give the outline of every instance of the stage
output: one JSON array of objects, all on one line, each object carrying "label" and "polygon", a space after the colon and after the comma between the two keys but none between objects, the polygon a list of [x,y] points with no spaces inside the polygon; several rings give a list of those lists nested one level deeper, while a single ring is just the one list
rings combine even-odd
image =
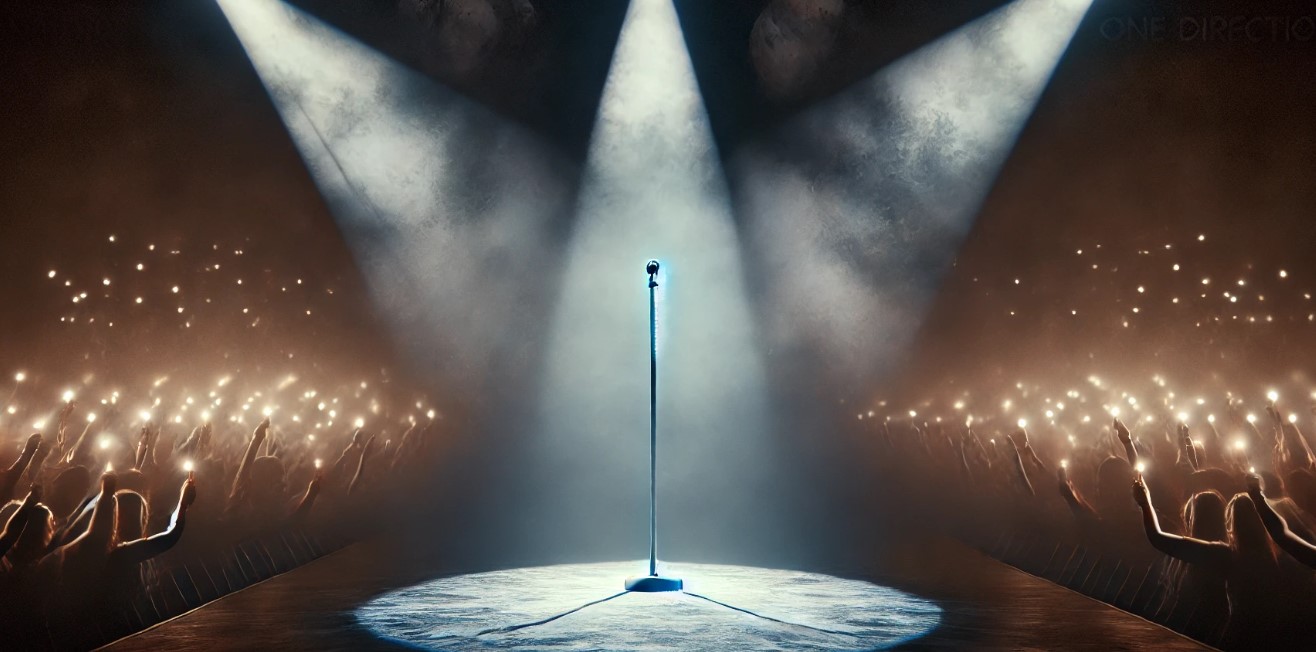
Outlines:
[{"label": "stage", "polygon": [[[918,615],[938,612],[929,629],[890,643],[898,649],[938,650],[942,649],[1011,650],[1023,649],[1182,650],[1206,648],[1171,631],[1002,564],[956,542],[938,538],[910,540],[886,546],[866,568],[822,570],[833,576],[867,580],[874,590],[935,606],[930,612],[912,603],[904,605]],[[440,577],[453,575],[438,562],[419,558],[414,546],[379,540],[351,547],[221,599],[105,648],[111,650],[258,649],[299,650],[398,650],[419,648],[381,637],[378,616],[390,596],[401,596]],[[614,600],[555,618],[551,637],[534,643],[535,649],[637,649],[600,641],[597,630],[586,634],[582,614],[591,613],[596,626],[600,608],[616,609]],[[710,613],[742,635],[745,627],[757,627],[763,615],[738,612],[715,605]],[[680,622],[667,622],[665,642],[653,642],[647,649],[683,649]],[[807,640],[793,648],[791,640],[774,636],[776,649],[815,649],[827,639]],[[470,627],[485,635],[499,623],[498,615],[490,615],[487,622],[469,622]],[[701,621],[689,641],[705,641],[694,634],[709,625]],[[423,646],[430,649],[449,649],[439,642]],[[633,628],[646,627],[645,623],[630,621]],[[632,641],[624,633],[613,640]],[[778,621],[771,627],[795,625]],[[500,647],[490,638],[489,649]]]}]

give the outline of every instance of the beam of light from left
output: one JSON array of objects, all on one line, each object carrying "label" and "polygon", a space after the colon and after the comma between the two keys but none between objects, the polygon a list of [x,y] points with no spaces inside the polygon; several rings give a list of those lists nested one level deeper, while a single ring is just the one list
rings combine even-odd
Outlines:
[{"label": "beam of light from left", "polygon": [[[835,385],[868,392],[870,381],[894,369],[921,324],[923,313],[997,177],[1090,4],[1090,0],[1017,0],[928,44],[828,100],[805,111],[766,138],[735,152],[730,168],[752,249],[767,271],[760,290],[768,318],[764,325],[775,349],[815,354]],[[812,315],[804,321],[791,315]]]},{"label": "beam of light from left", "polygon": [[728,191],[715,152],[710,128],[671,0],[634,0],[629,7],[605,85],[583,176],[576,228],[570,243],[561,297],[553,321],[540,399],[537,447],[546,477],[535,500],[541,504],[534,537],[554,536],[579,556],[638,556],[647,551],[649,397],[647,259],[660,259],[658,346],[658,556],[687,558],[754,537],[744,525],[772,509],[761,485],[772,469],[762,358],[743,283],[739,248],[731,217]]},{"label": "beam of light from left", "polygon": [[542,279],[552,276],[553,256],[542,244],[551,240],[551,222],[569,209],[574,169],[527,131],[281,0],[219,0],[364,274],[380,313],[391,322],[392,334],[418,371],[459,378],[474,395],[492,392],[500,376],[524,374],[535,342],[523,325],[537,321],[545,299]]}]

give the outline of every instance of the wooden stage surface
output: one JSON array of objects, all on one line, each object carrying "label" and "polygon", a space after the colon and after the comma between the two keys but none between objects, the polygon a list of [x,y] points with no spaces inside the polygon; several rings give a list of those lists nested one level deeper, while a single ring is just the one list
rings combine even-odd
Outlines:
[{"label": "wooden stage surface", "polygon": [[[915,650],[1187,650],[1208,649],[1165,628],[1020,571],[950,540],[930,539],[889,545],[866,570],[852,575],[936,601],[943,610],[941,625],[932,633],[901,648]],[[410,649],[376,638],[355,622],[352,610],[375,595],[434,577],[433,567],[416,562],[415,556],[384,540],[354,545],[302,567],[230,595],[105,648],[118,651],[143,650],[393,650]]]}]

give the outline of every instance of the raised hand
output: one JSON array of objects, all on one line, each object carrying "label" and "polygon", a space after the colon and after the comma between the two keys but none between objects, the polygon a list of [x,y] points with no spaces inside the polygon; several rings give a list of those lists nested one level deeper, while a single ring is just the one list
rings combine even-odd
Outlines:
[{"label": "raised hand", "polygon": [[111,497],[117,488],[117,476],[112,472],[105,472],[101,478],[101,493],[103,497]]},{"label": "raised hand", "polygon": [[197,450],[197,454],[202,454],[209,449],[211,442],[211,438],[213,430],[212,424],[208,421],[202,425],[198,441]]},{"label": "raised hand", "polygon": [[33,433],[26,441],[22,455],[27,456],[33,455],[42,442],[42,437],[40,433]]},{"label": "raised hand", "polygon": [[21,510],[30,509],[40,502],[43,494],[42,487],[39,483],[32,484],[28,493],[24,499],[19,509]]},{"label": "raised hand", "polygon": [[1131,444],[1131,434],[1128,428],[1118,418],[1114,418],[1113,423],[1113,427],[1120,441],[1125,444]]},{"label": "raised hand", "polygon": [[1133,497],[1135,501],[1141,508],[1145,509],[1150,508],[1150,498],[1147,488],[1142,480],[1138,479],[1133,482]]},{"label": "raised hand", "polygon": [[196,488],[193,474],[189,474],[189,476],[184,482],[181,489],[178,507],[180,512],[184,512],[194,503],[196,496]]},{"label": "raised hand", "polygon": [[57,418],[57,434],[60,441],[62,442],[65,436],[70,417],[76,408],[76,402],[70,401],[60,409]]},{"label": "raised hand", "polygon": [[1247,492],[1254,502],[1258,504],[1265,500],[1261,486],[1261,479],[1258,475],[1249,473],[1246,477]]}]

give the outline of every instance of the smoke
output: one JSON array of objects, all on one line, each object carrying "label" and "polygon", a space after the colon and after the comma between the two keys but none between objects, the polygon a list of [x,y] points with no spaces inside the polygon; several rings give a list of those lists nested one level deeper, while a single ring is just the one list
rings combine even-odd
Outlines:
[{"label": "smoke", "polygon": [[537,360],[527,327],[537,323],[553,293],[554,263],[555,223],[570,205],[575,170],[529,132],[297,10],[275,0],[229,1],[222,4],[366,276],[378,312],[388,318],[391,334],[414,370],[432,377],[459,378],[471,397],[495,391],[501,380],[530,374]]},{"label": "smoke", "polygon": [[863,387],[896,366],[917,331],[924,312],[974,220],[979,207],[1030,114],[1087,5],[1083,0],[1019,0],[922,48],[826,102],[816,106],[734,155],[730,168],[750,247],[760,264],[757,288],[772,349],[786,353],[784,367],[798,374],[800,360],[817,359],[823,376],[844,387]]}]

